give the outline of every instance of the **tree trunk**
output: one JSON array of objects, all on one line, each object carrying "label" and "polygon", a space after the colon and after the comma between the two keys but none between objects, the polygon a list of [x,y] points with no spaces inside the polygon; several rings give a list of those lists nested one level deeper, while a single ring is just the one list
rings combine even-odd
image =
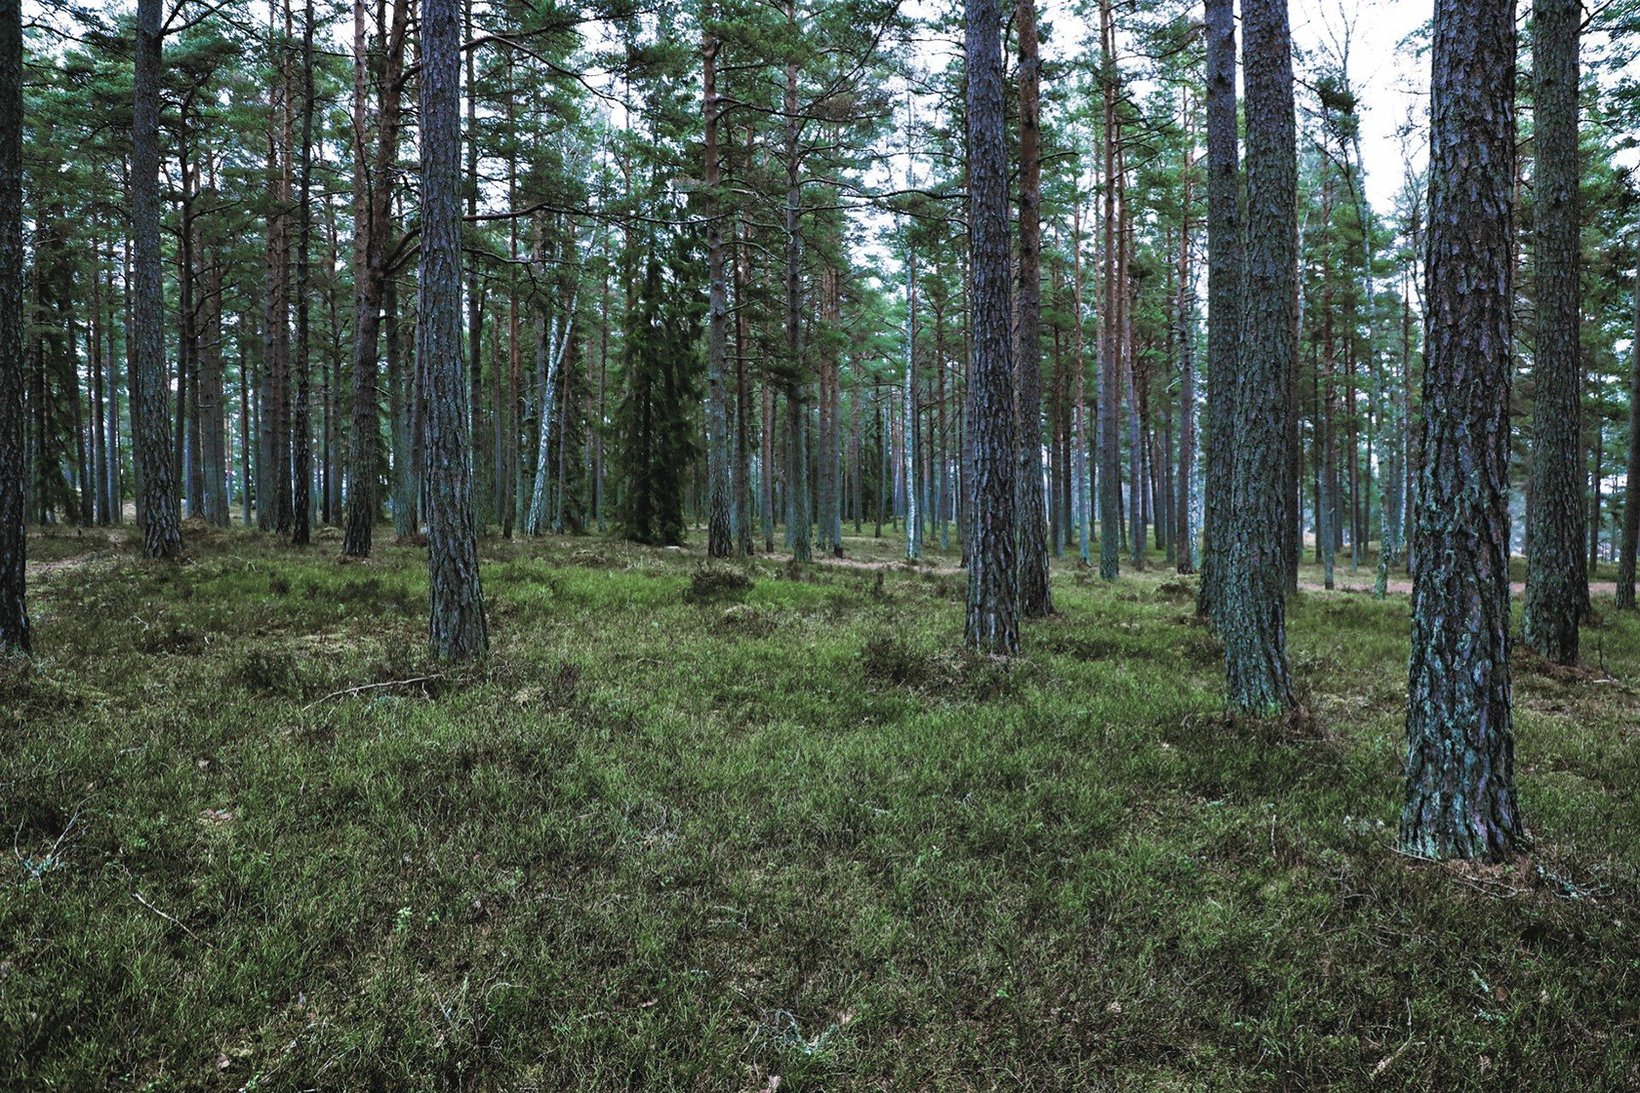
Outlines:
[{"label": "tree trunk", "polygon": [[1116,270],[1117,234],[1115,177],[1117,77],[1111,0],[1101,0],[1100,9],[1102,52],[1103,136],[1103,177],[1104,181],[1102,267],[1103,301],[1101,327],[1098,435],[1100,491],[1100,574],[1104,580],[1115,580],[1119,577],[1121,545],[1121,513],[1120,445],[1117,429],[1117,409],[1119,401],[1120,341],[1118,314],[1119,285]]},{"label": "tree trunk", "polygon": [[[1177,316],[1180,362],[1180,382],[1178,469],[1174,530],[1177,573],[1185,574],[1195,573],[1195,543],[1190,510],[1191,486],[1195,465],[1195,418],[1196,396],[1194,297],[1190,268],[1192,159],[1188,151],[1185,162],[1178,278]],[[1194,133],[1188,102],[1186,108],[1186,132]]]},{"label": "tree trunk", "polygon": [[1230,413],[1234,389],[1235,359],[1239,340],[1242,261],[1234,5],[1233,0],[1206,0],[1205,17],[1208,57],[1206,82],[1208,243],[1209,250],[1206,426],[1204,439],[1203,546],[1198,611],[1220,630],[1224,565],[1229,536],[1231,459],[1234,442]]},{"label": "tree trunk", "polygon": [[430,642],[434,655],[442,660],[468,661],[482,655],[488,646],[478,561],[470,466],[468,387],[464,376],[461,339],[460,166],[460,18],[455,0],[423,0],[421,12],[420,165],[422,189],[422,230],[418,296],[416,360],[427,402],[422,426],[430,579]]},{"label": "tree trunk", "polygon": [[[377,111],[377,128],[373,167],[366,160],[368,63],[364,0],[355,0],[354,166],[355,191],[353,387],[347,525],[344,532],[343,555],[368,557],[378,508],[377,491],[378,448],[380,440],[380,398],[378,386],[378,343],[389,277],[393,185],[396,175],[403,69],[409,0],[397,0],[383,53]],[[402,487],[395,502],[395,520],[399,507],[414,507]],[[399,469],[407,454],[395,445],[395,479],[403,477]],[[404,427],[396,406],[389,426],[397,433]],[[397,322],[390,310],[388,322]],[[389,373],[390,386],[397,378]]]},{"label": "tree trunk", "polygon": [[[22,205],[23,67],[22,17],[19,0],[0,0],[0,653],[26,655],[30,650],[30,626],[25,602],[26,562],[25,507],[24,386],[26,367],[23,303],[23,210]],[[143,28],[152,28],[158,17],[158,0],[145,0]],[[153,60],[150,108],[157,106],[157,55]],[[157,176],[157,132],[150,131],[153,147],[151,164]],[[145,119],[157,128],[157,110]]]},{"label": "tree trunk", "polygon": [[1399,837],[1403,850],[1428,857],[1501,858],[1519,846],[1525,835],[1513,784],[1513,737],[1511,725],[1507,483],[1512,342],[1512,189],[1515,161],[1515,29],[1513,0],[1444,0],[1434,20],[1426,309],[1426,362],[1423,395],[1424,430],[1416,504],[1405,789]]},{"label": "tree trunk", "polygon": [[1019,580],[1020,612],[1029,619],[1053,614],[1042,478],[1040,326],[1041,314],[1040,275],[1041,154],[1039,84],[1041,67],[1034,0],[1017,0],[1016,25],[1019,47],[1019,133],[1020,185],[1016,368],[1017,380],[1019,525],[1020,529]]},{"label": "tree trunk", "polygon": [[[785,271],[787,364],[787,488],[788,536],[794,561],[809,562],[811,555],[808,509],[808,450],[806,440],[807,410],[805,405],[800,325],[801,309],[800,166],[797,63],[789,60],[785,68],[785,148],[786,192],[785,215]],[[787,0],[787,23],[795,28],[795,0]]]},{"label": "tree trunk", "polygon": [[139,0],[136,28],[131,186],[134,284],[133,366],[136,407],[134,430],[142,480],[140,522],[143,528],[146,558],[175,558],[181,554],[180,519],[171,451],[164,357],[162,252],[160,242],[160,111],[162,68],[162,0]]},{"label": "tree trunk", "polygon": [[1629,400],[1629,432],[1621,538],[1616,587],[1616,606],[1620,609],[1635,609],[1636,560],[1640,550],[1640,264],[1637,264],[1634,286],[1634,325],[1631,346]]},{"label": "tree trunk", "polygon": [[1256,716],[1274,716],[1296,705],[1288,668],[1284,626],[1285,558],[1291,500],[1287,496],[1290,389],[1296,354],[1296,140],[1287,0],[1243,0],[1243,64],[1247,103],[1247,231],[1243,325],[1234,380],[1231,425],[1236,438],[1231,457],[1230,538],[1226,552],[1220,630],[1225,646],[1228,703],[1234,712]]},{"label": "tree trunk", "polygon": [[966,112],[968,156],[969,244],[971,258],[972,374],[968,413],[973,441],[972,525],[965,635],[968,647],[990,654],[1011,655],[1019,653],[1016,489],[1017,445],[1010,338],[1011,320],[1007,199],[1008,195],[1000,6],[997,0],[965,0]]},{"label": "tree trunk", "polygon": [[299,217],[296,282],[296,387],[291,426],[293,496],[292,505],[292,543],[303,547],[310,542],[312,470],[312,453],[310,416],[311,340],[310,336],[312,203],[311,198],[312,162],[312,134],[314,109],[313,34],[314,13],[312,0],[308,0],[304,13],[302,70],[303,92],[298,211]]},{"label": "tree trunk", "polygon": [[1535,387],[1526,578],[1522,632],[1527,647],[1558,664],[1577,663],[1580,621],[1588,606],[1586,551],[1585,468],[1582,454],[1580,341],[1578,107],[1578,45],[1582,8],[1578,0],[1533,0],[1534,151],[1536,324],[1533,364]]}]

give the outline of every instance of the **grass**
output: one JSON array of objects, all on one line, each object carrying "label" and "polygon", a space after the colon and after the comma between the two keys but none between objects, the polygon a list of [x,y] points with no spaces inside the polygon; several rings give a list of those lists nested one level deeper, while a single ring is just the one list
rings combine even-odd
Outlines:
[{"label": "grass", "polygon": [[422,552],[388,545],[368,565],[340,564],[329,541],[300,552],[254,535],[189,530],[189,564],[147,565],[101,534],[41,536],[32,591],[38,658],[0,670],[0,820],[14,847],[0,874],[0,1087],[24,1089],[700,1089],[1618,1089],[1639,1085],[1640,947],[1640,736],[1640,620],[1606,609],[1585,639],[1591,671],[1562,673],[1522,658],[1516,675],[1521,793],[1537,846],[1505,867],[1436,867],[1394,853],[1407,623],[1405,600],[1306,591],[1291,607],[1292,658],[1316,723],[1307,731],[1224,720],[1218,646],[1192,618],[1193,583],[1155,566],[1108,587],[1066,563],[1054,573],[1059,617],[1027,626],[1027,655],[1007,665],[958,650],[964,582],[947,558],[904,567],[891,541],[849,540],[849,554],[880,566],[792,568],[764,558],[707,576],[695,551],[653,551],[598,538],[482,544],[494,653],[484,667],[451,671],[425,661]]}]

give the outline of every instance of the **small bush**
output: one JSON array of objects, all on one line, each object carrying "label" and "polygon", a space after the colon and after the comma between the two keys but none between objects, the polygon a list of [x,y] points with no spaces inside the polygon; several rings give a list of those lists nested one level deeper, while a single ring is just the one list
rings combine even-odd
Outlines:
[{"label": "small bush", "polygon": [[684,602],[700,604],[743,599],[753,586],[751,578],[738,570],[716,567],[704,567],[693,571],[689,585],[684,592]]},{"label": "small bush", "polygon": [[902,638],[889,634],[883,634],[868,639],[861,651],[861,661],[866,678],[871,681],[918,689],[927,685],[940,673],[934,657],[910,647]]},{"label": "small bush", "polygon": [[732,636],[751,637],[764,637],[776,630],[776,621],[764,612],[745,604],[735,604],[727,608],[721,617],[719,630]]},{"label": "small bush", "polygon": [[158,624],[137,632],[134,644],[137,651],[147,655],[198,655],[206,649],[205,637],[197,631],[173,621],[165,624]]},{"label": "small bush", "polygon": [[303,685],[302,674],[296,657],[284,650],[252,648],[229,671],[226,681],[257,694],[294,697],[302,693]]}]

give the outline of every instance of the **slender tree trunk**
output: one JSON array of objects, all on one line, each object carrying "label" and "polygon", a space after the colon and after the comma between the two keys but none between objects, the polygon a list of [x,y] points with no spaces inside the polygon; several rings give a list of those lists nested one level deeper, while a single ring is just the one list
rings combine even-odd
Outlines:
[{"label": "slender tree trunk", "polygon": [[1640,263],[1637,264],[1633,288],[1635,312],[1630,355],[1628,442],[1621,538],[1616,585],[1616,606],[1620,609],[1635,609],[1636,560],[1640,550]]},{"label": "slender tree trunk", "polygon": [[[797,62],[788,60],[785,70],[785,145],[786,193],[785,216],[786,266],[785,270],[787,365],[787,483],[788,536],[794,561],[808,562],[811,558],[809,521],[807,419],[800,324],[801,310],[800,166]],[[787,22],[795,29],[795,1],[787,0]]]},{"label": "slender tree trunk", "polygon": [[1020,529],[1019,580],[1020,612],[1027,618],[1045,617],[1053,613],[1043,489],[1041,429],[1041,310],[1040,267],[1041,159],[1039,83],[1041,66],[1034,0],[1017,0],[1015,20],[1019,46],[1019,136],[1020,182],[1016,368],[1017,380],[1019,525]]},{"label": "slender tree trunk", "polygon": [[1535,388],[1526,578],[1522,633],[1526,646],[1557,664],[1577,663],[1580,619],[1588,607],[1586,552],[1585,468],[1582,455],[1580,342],[1578,107],[1578,46],[1582,7],[1579,0],[1532,0],[1534,89],[1535,213],[1536,328],[1533,361]]},{"label": "slender tree trunk", "polygon": [[1017,441],[1010,339],[1011,314],[1007,199],[1008,193],[1000,6],[997,0],[965,0],[966,115],[968,155],[969,245],[973,283],[971,301],[973,341],[972,374],[968,411],[973,439],[973,512],[965,636],[967,646],[988,654],[1013,655],[1019,652],[1018,603]]},{"label": "slender tree trunk", "polygon": [[723,558],[733,554],[730,421],[727,367],[728,322],[727,279],[723,242],[723,203],[721,199],[718,129],[719,102],[716,84],[716,60],[722,44],[713,27],[713,5],[707,0],[700,15],[706,29],[703,45],[704,177],[707,199],[708,316],[706,345],[708,378],[707,415],[708,525],[708,557]]},{"label": "slender tree trunk", "polygon": [[307,0],[303,28],[303,107],[301,129],[296,287],[296,382],[291,427],[293,496],[292,505],[292,542],[300,547],[309,544],[311,523],[312,453],[310,413],[311,351],[310,329],[312,204],[311,195],[312,163],[312,136],[314,105],[313,42],[314,9],[312,0]]},{"label": "slender tree trunk", "polygon": [[[373,166],[366,158],[368,47],[363,0],[355,0],[354,164],[355,194],[353,387],[347,524],[344,531],[343,554],[354,557],[369,556],[378,506],[377,493],[380,433],[380,407],[378,349],[383,310],[390,324],[396,324],[396,308],[383,308],[389,291],[392,206],[402,105],[401,90],[410,0],[396,0],[382,53]],[[395,520],[401,537],[415,530],[402,524],[399,509],[414,509],[413,492],[403,482],[395,489]],[[396,377],[390,366],[388,379],[394,405],[389,425],[397,436],[403,432]],[[408,453],[403,444],[394,444],[395,481],[408,478]],[[389,345],[397,344],[395,330],[388,330]]]},{"label": "slender tree trunk", "polygon": [[1296,137],[1286,0],[1243,0],[1243,65],[1247,102],[1247,235],[1243,331],[1234,381],[1231,426],[1237,438],[1231,460],[1230,539],[1226,553],[1220,630],[1225,644],[1228,702],[1234,712],[1256,716],[1273,716],[1296,705],[1288,668],[1284,626],[1285,556],[1291,499],[1286,498],[1288,426],[1296,349]]},{"label": "slender tree trunk", "polygon": [[1197,609],[1218,629],[1222,629],[1223,575],[1229,536],[1231,463],[1234,440],[1231,422],[1236,353],[1239,342],[1242,265],[1234,0],[1206,0],[1205,18],[1208,55],[1206,95],[1208,179],[1207,184],[1209,272],[1208,285],[1207,392],[1204,455],[1204,490],[1202,575]]},{"label": "slender tree trunk", "polygon": [[1102,268],[1103,300],[1101,328],[1098,436],[1100,491],[1100,574],[1104,580],[1115,580],[1119,577],[1122,535],[1121,506],[1120,449],[1117,425],[1121,369],[1117,261],[1116,162],[1118,72],[1114,52],[1114,32],[1111,0],[1100,0],[1103,115],[1103,174],[1104,178]]},{"label": "slender tree trunk", "polygon": [[1426,364],[1423,390],[1424,434],[1413,541],[1416,560],[1412,601],[1404,807],[1399,838],[1403,850],[1428,857],[1500,858],[1519,846],[1525,834],[1513,784],[1508,551],[1508,409],[1512,362],[1512,190],[1515,162],[1515,28],[1513,0],[1441,0],[1434,20],[1426,309]]},{"label": "slender tree trunk", "polygon": [[423,0],[421,11],[420,163],[422,190],[422,220],[416,358],[427,400],[423,426],[430,583],[430,642],[434,655],[443,660],[470,660],[483,655],[488,645],[478,561],[470,465],[468,388],[463,371],[461,336],[460,171],[460,18],[455,0]]},{"label": "slender tree trunk", "polygon": [[[1195,469],[1195,422],[1196,394],[1194,296],[1190,268],[1191,214],[1192,204],[1191,181],[1193,173],[1192,158],[1187,151],[1185,161],[1178,277],[1177,315],[1180,362],[1180,381],[1178,471],[1174,526],[1176,571],[1182,575],[1195,572],[1195,539],[1190,512],[1191,484]],[[1187,133],[1194,133],[1188,102],[1185,111]]]}]

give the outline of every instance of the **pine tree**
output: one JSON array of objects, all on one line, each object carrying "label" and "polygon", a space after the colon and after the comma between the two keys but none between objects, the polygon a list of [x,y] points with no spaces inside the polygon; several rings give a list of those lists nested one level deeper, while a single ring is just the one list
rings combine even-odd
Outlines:
[{"label": "pine tree", "polygon": [[654,242],[635,310],[628,324],[625,350],[629,387],[619,415],[623,534],[633,541],[657,545],[680,545],[684,539],[683,488],[688,465],[695,452],[692,408],[700,363],[697,345],[703,315],[695,296],[698,286],[694,262],[679,239],[663,255]]},{"label": "pine tree", "polygon": [[440,660],[469,661],[485,654],[488,642],[478,560],[472,488],[468,404],[470,395],[462,360],[461,328],[460,173],[460,20],[456,0],[423,0],[421,12],[420,166],[422,190],[421,258],[417,307],[416,358],[427,406],[422,427],[431,602],[429,634],[433,652]]},{"label": "pine tree", "polygon": [[1286,0],[1243,0],[1243,66],[1246,91],[1248,204],[1242,320],[1229,426],[1235,437],[1230,459],[1229,540],[1225,554],[1219,629],[1224,641],[1229,704],[1234,711],[1262,717],[1282,712],[1296,705],[1288,668],[1285,635],[1286,478],[1291,386],[1296,360],[1296,138]]},{"label": "pine tree", "polygon": [[1578,46],[1582,7],[1579,0],[1532,0],[1535,168],[1533,178],[1535,241],[1536,333],[1532,359],[1535,387],[1526,582],[1522,634],[1529,648],[1560,665],[1577,663],[1579,622],[1588,607],[1584,450],[1582,434],[1580,336],[1582,299],[1579,281],[1580,219],[1578,149]]},{"label": "pine tree", "polygon": [[26,365],[24,345],[22,163],[23,127],[23,50],[20,0],[0,0],[0,654],[27,654],[30,650],[30,630],[25,598],[27,540],[24,525],[24,380]]},{"label": "pine tree", "polygon": [[1010,339],[1010,277],[1000,0],[966,0],[966,40],[968,169],[972,336],[972,379],[967,410],[973,441],[972,527],[965,638],[971,649],[1011,656],[1019,651],[1016,483],[1017,448]]},{"label": "pine tree", "polygon": [[1513,0],[1444,0],[1434,22],[1427,264],[1423,453],[1413,531],[1414,570],[1405,781],[1399,843],[1408,852],[1431,857],[1500,858],[1520,846],[1525,834],[1513,783],[1507,489],[1513,262],[1511,250],[1515,148],[1515,29]]},{"label": "pine tree", "polygon": [[141,482],[139,517],[144,527],[144,554],[150,558],[175,558],[181,554],[180,521],[175,470],[170,451],[171,435],[165,372],[163,261],[160,238],[160,126],[162,54],[162,0],[138,0],[134,76],[133,139],[131,157],[131,208],[135,286],[133,305],[134,322],[132,362],[135,410],[134,427]]}]

